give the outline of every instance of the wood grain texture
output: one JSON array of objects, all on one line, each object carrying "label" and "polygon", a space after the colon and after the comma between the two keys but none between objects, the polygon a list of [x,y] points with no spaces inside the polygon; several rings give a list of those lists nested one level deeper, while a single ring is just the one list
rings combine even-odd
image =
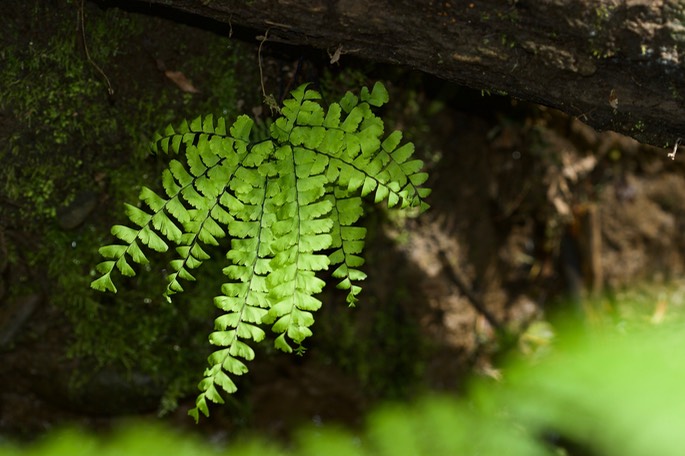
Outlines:
[{"label": "wood grain texture", "polygon": [[377,62],[405,65],[459,84],[558,108],[600,130],[611,129],[659,147],[670,147],[679,136],[685,136],[685,74],[682,63],[685,58],[685,5],[676,0],[451,0],[444,1],[421,0],[135,0],[145,4],[157,3],[224,22],[269,32],[269,40],[328,50],[332,54],[350,54]]}]

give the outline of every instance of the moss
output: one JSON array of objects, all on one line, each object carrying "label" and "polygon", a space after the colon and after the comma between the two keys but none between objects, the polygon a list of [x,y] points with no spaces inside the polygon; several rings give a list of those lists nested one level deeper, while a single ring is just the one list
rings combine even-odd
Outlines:
[{"label": "moss", "polygon": [[240,55],[238,47],[226,37],[205,33],[202,54],[187,47],[183,69],[203,80],[209,94],[197,97],[182,93],[169,82],[152,87],[149,80],[138,81],[128,68],[138,43],[144,39],[143,30],[157,26],[149,23],[153,19],[112,8],[104,11],[86,6],[85,24],[87,44],[91,58],[108,74],[116,93],[111,99],[102,78],[88,61],[84,52],[81,33],[73,27],[78,5],[71,3],[58,5],[37,1],[26,4],[23,16],[28,21],[27,28],[38,31],[47,26],[50,30],[30,35],[19,43],[11,39],[21,33],[20,24],[6,32],[0,56],[3,71],[0,75],[0,110],[11,115],[16,121],[6,139],[9,147],[1,153],[3,162],[14,165],[0,170],[0,185],[9,199],[23,208],[20,216],[25,220],[54,218],[56,208],[74,197],[74,191],[93,186],[92,174],[148,157],[147,139],[158,128],[181,117],[178,113],[205,112],[220,105],[222,115],[235,115],[239,89],[233,74]]},{"label": "moss", "polygon": [[670,93],[673,99],[678,101],[682,99],[682,96],[679,90],[676,86],[675,84],[671,83],[669,86]]},{"label": "moss", "polygon": [[[86,37],[91,58],[103,69],[115,90],[111,98],[101,76],[86,59],[79,32],[74,28],[79,2],[13,2],[22,9],[13,15],[27,22],[12,24],[0,39],[0,110],[3,117],[13,119],[9,128],[0,130],[9,147],[1,151],[3,163],[11,164],[0,169],[0,193],[13,202],[11,206],[1,206],[2,217],[38,240],[24,257],[31,275],[24,278],[24,288],[33,286],[39,276],[51,305],[65,316],[73,327],[67,353],[85,365],[77,379],[84,380],[94,371],[105,366],[147,373],[167,388],[162,407],[165,411],[174,407],[176,400],[194,390],[208,350],[205,336],[211,329],[213,310],[212,299],[224,279],[210,263],[197,273],[203,287],[189,290],[169,305],[160,297],[164,284],[166,257],[148,266],[149,271],[123,283],[117,296],[96,294],[88,288],[98,261],[97,247],[110,242],[107,227],[123,219],[122,201],[135,200],[142,184],[158,189],[158,176],[168,157],[151,157],[147,143],[155,130],[186,117],[211,112],[231,118],[259,102],[259,80],[255,46],[242,45],[225,36],[114,9],[102,9],[86,3]],[[397,313],[386,307],[373,318],[383,332],[358,335],[351,322],[330,352],[338,355],[373,391],[396,397],[409,395],[418,378],[421,346],[416,328],[397,320]],[[336,68],[326,72],[320,83],[326,98],[334,99],[349,88],[369,84],[374,69]],[[68,230],[60,227],[56,217],[62,206],[76,200],[82,191],[93,191],[97,198],[97,207],[81,226]],[[168,67],[183,73],[201,90],[201,94],[185,94],[159,71],[154,58],[161,58]],[[409,91],[398,107],[402,117],[414,117],[421,104],[416,91]],[[418,136],[427,132],[427,123],[411,124],[406,136]],[[378,345],[398,354],[378,364]],[[407,298],[400,289],[388,305]],[[335,319],[355,318],[353,313],[342,312]],[[223,261],[218,250],[213,261]],[[13,40],[28,31],[26,38]]]},{"label": "moss", "polygon": [[[13,15],[22,19],[7,25],[0,40],[0,114],[0,140],[9,146],[0,150],[0,159],[6,166],[0,167],[0,223],[38,240],[23,255],[27,273],[12,293],[22,292],[40,282],[53,307],[66,316],[74,331],[67,354],[82,361],[82,377],[104,366],[141,371],[170,386],[164,404],[173,404],[176,397],[195,388],[196,379],[187,376],[201,370],[205,360],[207,324],[211,324],[212,298],[219,291],[220,277],[200,277],[205,286],[193,291],[194,300],[179,298],[171,305],[160,299],[165,273],[163,262],[149,265],[153,272],[128,281],[119,295],[102,297],[88,288],[98,260],[97,247],[108,242],[107,226],[123,218],[122,201],[136,199],[142,179],[154,189],[166,157],[150,157],[148,142],[155,130],[188,115],[212,112],[234,118],[240,99],[251,101],[250,91],[241,88],[240,80],[255,82],[249,70],[235,71],[253,47],[242,45],[224,36],[113,8],[103,9],[86,3],[85,19],[88,53],[107,75],[115,90],[111,98],[103,79],[86,58],[75,22],[80,2],[12,2]],[[167,35],[162,45],[176,54],[178,68],[202,86],[202,94],[185,94],[159,71],[150,53],[141,44],[150,30]],[[96,207],[82,225],[70,230],[60,227],[58,216],[61,206],[75,201],[83,191],[95,193]]]},{"label": "moss", "polygon": [[615,8],[616,7],[605,5],[601,5],[595,9],[596,25],[600,25],[608,21],[611,17]]},{"label": "moss", "polygon": [[327,356],[327,362],[333,364],[349,375],[353,376],[363,387],[363,391],[371,397],[377,399],[406,399],[424,386],[422,382],[425,372],[424,361],[429,349],[414,318],[407,313],[412,299],[407,289],[399,286],[382,302],[368,295],[363,305],[374,311],[367,310],[363,317],[359,314],[362,310],[344,308],[331,305],[323,309],[317,323],[319,340],[315,342]]},{"label": "moss", "polygon": [[[78,34],[74,29],[75,6],[67,4],[57,8],[43,2],[35,2],[26,6],[25,17],[31,30],[42,30],[18,44],[11,42],[5,44],[1,57],[4,71],[0,75],[0,109],[12,115],[14,121],[7,141],[9,146],[2,155],[3,163],[13,164],[0,170],[0,184],[8,197],[21,208],[20,219],[39,222],[54,218],[58,206],[74,196],[73,191],[91,184],[84,162],[86,155],[82,149],[87,139],[105,138],[117,131],[116,119],[109,111],[101,83],[91,74],[91,70],[80,53]],[[108,46],[93,46],[93,58],[106,59],[117,53],[119,38],[136,32],[130,21],[120,20],[113,14],[109,14],[96,23],[94,43],[106,43]],[[4,35],[8,41],[21,30],[11,30]],[[105,29],[106,23],[112,26]]]},{"label": "moss", "polygon": [[642,132],[644,131],[646,127],[643,121],[642,120],[638,120],[631,129],[632,131],[637,132]]}]

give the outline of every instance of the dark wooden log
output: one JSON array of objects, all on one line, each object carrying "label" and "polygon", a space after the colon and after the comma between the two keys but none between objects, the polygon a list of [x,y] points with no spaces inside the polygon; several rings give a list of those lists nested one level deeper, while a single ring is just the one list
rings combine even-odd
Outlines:
[{"label": "dark wooden log", "polygon": [[378,62],[405,65],[459,84],[558,108],[600,130],[611,129],[656,146],[669,147],[681,136],[685,137],[685,74],[682,63],[685,59],[685,3],[675,0],[299,0],[137,0],[146,3],[161,4],[228,23],[268,31],[270,40],[328,50],[333,59],[353,55]]}]

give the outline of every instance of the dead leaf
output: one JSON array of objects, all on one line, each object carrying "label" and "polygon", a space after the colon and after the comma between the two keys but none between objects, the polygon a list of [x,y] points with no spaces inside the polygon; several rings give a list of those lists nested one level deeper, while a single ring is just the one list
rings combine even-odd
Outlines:
[{"label": "dead leaf", "polygon": [[201,93],[198,89],[194,87],[190,80],[180,71],[164,70],[164,75],[177,85],[183,92],[190,93]]},{"label": "dead leaf", "polygon": [[588,156],[570,163],[570,160],[564,163],[564,168],[562,169],[562,173],[570,182],[574,183],[591,172],[597,166],[597,159],[593,156]]},{"label": "dead leaf", "polygon": [[334,64],[339,62],[341,56],[345,54],[348,54],[357,52],[361,49],[355,49],[343,50],[343,44],[339,44],[333,53],[332,51],[332,54],[330,50],[327,51],[328,55],[330,58],[330,64]]},{"label": "dead leaf", "polygon": [[333,53],[332,54],[329,50],[328,52],[330,59],[330,64],[334,64],[338,62],[342,54],[343,45],[339,45]]},{"label": "dead leaf", "polygon": [[615,90],[611,89],[608,99],[609,104],[614,110],[618,109],[619,100]]}]

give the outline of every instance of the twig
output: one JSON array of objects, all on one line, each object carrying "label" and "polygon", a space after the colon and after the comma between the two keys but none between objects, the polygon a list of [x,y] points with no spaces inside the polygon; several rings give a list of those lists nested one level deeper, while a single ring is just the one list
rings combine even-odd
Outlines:
[{"label": "twig", "polygon": [[449,278],[458,288],[461,293],[466,297],[476,311],[482,315],[495,330],[495,331],[501,335],[506,335],[506,330],[502,324],[495,317],[483,304],[476,294],[472,290],[458,275],[449,261],[444,250],[440,249],[438,253],[439,259]]},{"label": "twig", "polygon": [[267,95],[265,89],[264,79],[263,72],[261,54],[263,45],[267,40],[270,29],[267,29],[264,35],[256,38],[261,39],[261,41],[258,50],[258,60],[261,86],[263,95],[264,102],[268,105],[273,115],[273,111],[280,112],[280,110],[273,95]]},{"label": "twig", "polygon": [[84,48],[87,59],[92,66],[101,74],[105,81],[107,85],[108,94],[111,96],[114,94],[114,91],[110,82],[110,81],[104,72],[92,59],[89,53],[86,37],[85,30],[85,21],[84,0],[81,0],[81,4],[79,10],[81,29]]}]

